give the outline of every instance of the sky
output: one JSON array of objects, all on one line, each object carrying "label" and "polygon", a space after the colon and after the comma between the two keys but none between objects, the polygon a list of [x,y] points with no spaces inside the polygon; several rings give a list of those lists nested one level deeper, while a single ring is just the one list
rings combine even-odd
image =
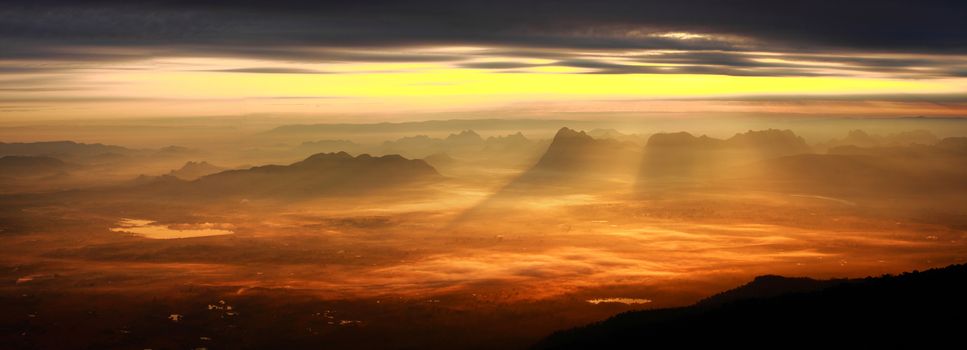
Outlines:
[{"label": "sky", "polygon": [[548,115],[556,113],[669,113],[688,115],[724,113],[873,116],[967,116],[967,1],[768,1],[764,0],[592,1],[287,1],[62,1],[2,1],[0,17],[0,120],[41,120],[207,116],[270,114],[370,121],[424,119],[427,113],[464,113],[496,111],[517,115]]}]

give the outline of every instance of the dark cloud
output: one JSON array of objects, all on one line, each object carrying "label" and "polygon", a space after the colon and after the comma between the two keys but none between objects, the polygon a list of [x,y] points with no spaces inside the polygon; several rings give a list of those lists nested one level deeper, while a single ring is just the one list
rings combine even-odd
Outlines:
[{"label": "dark cloud", "polygon": [[724,66],[693,66],[671,67],[637,66],[617,66],[610,68],[606,68],[594,71],[589,73],[596,74],[694,74],[717,75],[740,76],[772,76],[776,77],[807,76],[826,76],[834,74],[827,74],[794,68],[739,68]]},{"label": "dark cloud", "polygon": [[[593,74],[709,74],[739,76],[843,76],[876,73],[887,74],[892,77],[923,78],[950,77],[963,73],[967,58],[956,59],[944,56],[928,58],[891,60],[883,58],[874,58],[869,61],[856,57],[820,55],[783,55],[714,51],[685,51],[678,52],[636,55],[623,55],[619,57],[604,55],[586,55],[563,52],[539,55],[544,59],[548,59],[553,62],[541,64],[507,61],[491,61],[460,63],[457,67],[506,71],[548,66],[559,66],[586,69]],[[524,56],[530,52],[518,52]],[[910,65],[903,65],[899,62],[906,62]]]},{"label": "dark cloud", "polygon": [[[755,0],[720,1],[714,0],[642,1],[629,0],[609,1],[546,0],[490,1],[431,0],[401,1],[230,1],[212,0],[190,1],[30,1],[7,1],[0,17],[0,36],[33,39],[81,38],[92,41],[185,43],[242,42],[250,40],[260,44],[385,45],[393,44],[452,43],[518,44],[542,42],[552,46],[616,46],[639,47],[637,40],[608,40],[614,34],[642,28],[663,31],[684,31],[729,34],[778,42],[789,46],[814,45],[855,49],[883,49],[893,51],[964,51],[967,47],[967,2],[951,0],[899,1],[894,0],[814,1],[793,0],[783,1]],[[581,40],[589,37],[606,37],[601,40]]]},{"label": "dark cloud", "polygon": [[664,98],[645,99],[641,101],[716,101],[762,103],[790,103],[795,104],[819,102],[881,102],[904,103],[919,103],[932,104],[940,106],[956,106],[961,108],[967,105],[967,94],[947,93],[916,93],[900,94],[895,93],[891,94],[812,94],[798,95],[794,94],[776,95],[740,95],[717,97],[698,97]]},{"label": "dark cloud", "polygon": [[[899,76],[964,76],[967,50],[967,1],[828,1],[710,0],[647,1],[638,0],[598,1],[556,0],[481,1],[437,0],[395,1],[316,1],[298,0],[100,1],[32,0],[28,1],[5,1],[0,10],[0,60],[57,60],[75,62],[93,62],[175,56],[242,57],[315,62],[454,62],[463,67],[504,70],[526,68],[534,65],[505,62],[464,61],[468,56],[508,54],[561,61],[557,65],[593,69],[595,73],[698,73],[740,75],[821,75],[838,73],[816,71],[824,65],[793,64],[756,60],[769,57],[747,54],[764,51],[785,53],[784,59],[844,64],[851,70],[885,72]],[[665,54],[629,57],[639,63],[675,66],[670,68],[612,63],[586,54],[663,49]],[[496,48],[480,54],[416,53],[410,48],[439,45],[469,45]],[[711,36],[683,38],[655,35],[670,32],[706,33]],[[250,73],[284,73],[285,68],[246,68]],[[930,56],[926,57],[882,57],[886,54]],[[909,67],[929,67],[933,71],[913,70]]]},{"label": "dark cloud", "polygon": [[331,74],[328,72],[309,69],[292,68],[270,67],[253,67],[251,68],[225,69],[221,70],[211,70],[209,71],[218,72],[243,73],[270,74]]},{"label": "dark cloud", "polygon": [[493,69],[497,70],[506,69],[522,69],[540,67],[546,65],[540,64],[533,64],[518,62],[471,62],[467,63],[462,63],[457,66],[462,68],[481,69]]}]

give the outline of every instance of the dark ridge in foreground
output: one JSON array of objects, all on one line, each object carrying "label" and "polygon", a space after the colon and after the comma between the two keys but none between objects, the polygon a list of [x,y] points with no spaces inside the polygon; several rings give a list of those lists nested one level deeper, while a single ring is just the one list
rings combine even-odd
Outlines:
[{"label": "dark ridge in foreground", "polygon": [[765,348],[774,349],[797,348],[944,348],[962,342],[963,329],[967,324],[967,265],[953,265],[943,268],[863,279],[818,281],[809,279],[768,276],[758,278],[751,283],[687,307],[627,312],[595,324],[556,333],[536,345],[536,349],[695,348],[707,346],[718,348]]}]

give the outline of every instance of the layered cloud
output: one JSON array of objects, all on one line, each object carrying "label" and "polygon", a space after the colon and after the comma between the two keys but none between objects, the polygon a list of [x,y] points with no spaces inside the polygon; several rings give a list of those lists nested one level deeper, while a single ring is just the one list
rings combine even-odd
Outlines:
[{"label": "layered cloud", "polygon": [[[461,95],[499,94],[504,85],[490,87],[499,90],[459,89],[468,77],[479,80],[482,74],[628,75],[635,76],[661,75],[790,78],[789,84],[801,85],[806,78],[849,78],[877,80],[888,86],[897,81],[931,80],[932,87],[916,90],[857,89],[856,94],[940,93],[949,95],[965,92],[967,68],[967,4],[956,1],[855,1],[835,4],[811,1],[610,1],[360,1],[102,1],[84,2],[39,0],[8,2],[0,11],[0,88],[0,108],[23,110],[23,94],[45,92],[32,98],[65,98],[64,90],[81,89],[118,97],[116,93],[93,84],[101,74],[119,78],[105,84],[131,83],[135,75],[164,72],[231,75],[357,75],[374,83],[373,90],[386,89],[384,74],[422,74],[424,79],[407,79],[406,86],[445,86]],[[357,97],[351,91],[291,91],[299,95]],[[652,91],[615,94],[615,97],[649,97]],[[712,95],[759,93],[767,91],[724,91]],[[332,85],[335,78],[320,78],[318,85]],[[803,90],[795,93],[818,94],[838,92]]]}]

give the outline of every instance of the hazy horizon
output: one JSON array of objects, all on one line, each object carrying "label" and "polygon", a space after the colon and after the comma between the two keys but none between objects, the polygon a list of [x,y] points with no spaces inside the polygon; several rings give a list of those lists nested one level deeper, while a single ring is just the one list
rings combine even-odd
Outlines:
[{"label": "hazy horizon", "polygon": [[673,1],[222,1],[94,1],[32,0],[0,6],[0,307],[0,348],[291,349],[457,349],[592,348],[647,347],[651,339],[675,343],[681,334],[756,347],[779,335],[811,344],[844,336],[858,345],[865,338],[940,339],[965,325],[944,317],[967,311],[955,296],[967,257],[967,35],[967,3],[952,1]]}]

